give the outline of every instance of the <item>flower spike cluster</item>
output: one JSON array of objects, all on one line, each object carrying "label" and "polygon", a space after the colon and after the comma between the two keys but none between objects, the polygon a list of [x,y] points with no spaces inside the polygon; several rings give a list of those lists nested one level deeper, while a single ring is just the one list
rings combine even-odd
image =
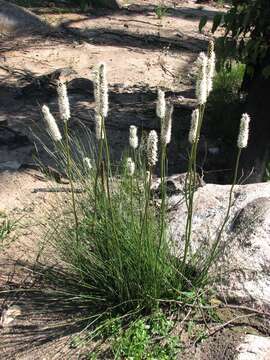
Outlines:
[{"label": "flower spike cluster", "polygon": [[250,116],[246,113],[244,113],[241,118],[240,125],[239,133],[238,138],[237,145],[239,149],[246,148],[248,143],[249,134],[249,130]]},{"label": "flower spike cluster", "polygon": [[100,113],[104,118],[107,116],[108,112],[108,86],[106,72],[106,67],[104,63],[101,63],[99,67],[100,88]]},{"label": "flower spike cluster", "polygon": [[196,94],[198,101],[199,105],[202,105],[206,103],[207,99],[207,71],[208,59],[205,53],[201,52],[197,60],[198,68],[198,74],[196,86]]},{"label": "flower spike cluster", "polygon": [[47,124],[48,130],[51,136],[54,141],[61,141],[62,137],[62,136],[55,120],[48,107],[49,106],[43,105],[42,108],[42,112],[45,120]]},{"label": "flower spike cluster", "polygon": [[86,157],[84,157],[83,160],[83,162],[85,166],[88,170],[91,170],[92,168],[92,166],[90,158]]},{"label": "flower spike cluster", "polygon": [[94,86],[95,108],[95,118],[96,138],[99,140],[104,139],[104,119],[108,113],[108,87],[106,73],[106,67],[104,63],[101,63],[94,72],[94,82],[93,80]]},{"label": "flower spike cluster", "polygon": [[158,90],[158,96],[156,106],[156,115],[161,119],[163,119],[165,117],[166,107],[165,92],[159,89]]},{"label": "flower spike cluster", "polygon": [[135,150],[138,146],[139,141],[138,140],[137,131],[137,127],[133,125],[131,125],[129,129],[129,141],[130,147],[134,149]]},{"label": "flower spike cluster", "polygon": [[166,108],[165,115],[161,122],[161,141],[164,146],[168,145],[169,144],[171,140],[172,122],[173,105],[171,104],[169,104]]},{"label": "flower spike cluster", "polygon": [[195,109],[192,113],[191,120],[191,125],[189,133],[189,137],[188,137],[190,144],[194,144],[196,140],[198,128],[199,120],[199,109]]},{"label": "flower spike cluster", "polygon": [[97,113],[95,113],[95,132],[97,140],[105,139],[104,138],[104,133],[103,124],[103,120],[101,115]]},{"label": "flower spike cluster", "polygon": [[215,66],[216,58],[214,48],[214,42],[211,40],[209,44],[209,54],[208,56],[203,52],[200,53],[197,61],[198,69],[198,73],[196,87],[196,94],[199,105],[205,104],[208,96],[212,90],[213,86],[213,81],[215,70]]},{"label": "flower spike cluster", "polygon": [[213,88],[213,80],[215,72],[215,67],[216,57],[214,49],[214,42],[212,39],[209,43],[209,51],[207,67],[207,95],[209,95]]},{"label": "flower spike cluster", "polygon": [[154,167],[158,160],[158,136],[155,130],[151,130],[148,137],[147,146],[147,156],[148,164],[149,168]]},{"label": "flower spike cluster", "polygon": [[62,120],[66,122],[67,121],[69,120],[71,115],[70,112],[70,106],[68,97],[67,92],[67,88],[65,83],[60,80],[57,83],[58,103],[60,116]]},{"label": "flower spike cluster", "polygon": [[126,163],[127,172],[128,176],[133,176],[135,171],[135,164],[133,160],[129,157],[128,156]]},{"label": "flower spike cluster", "polygon": [[108,86],[106,74],[106,65],[103,63],[101,63],[94,72],[94,86],[95,108],[95,112],[99,114],[103,117],[106,117],[108,113]]}]

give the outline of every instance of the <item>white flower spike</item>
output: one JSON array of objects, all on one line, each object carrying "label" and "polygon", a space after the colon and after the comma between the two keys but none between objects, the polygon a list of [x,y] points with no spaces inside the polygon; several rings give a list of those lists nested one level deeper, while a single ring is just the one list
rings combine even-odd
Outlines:
[{"label": "white flower spike", "polygon": [[66,84],[60,80],[57,83],[58,103],[60,116],[63,121],[67,121],[69,120],[71,116],[70,111],[70,106],[68,97]]},{"label": "white flower spike", "polygon": [[135,171],[135,164],[133,160],[129,157],[130,158],[127,158],[126,164],[127,172],[128,176],[133,176]]},{"label": "white flower spike", "polygon": [[90,158],[86,157],[84,159],[83,157],[83,162],[87,169],[90,170],[92,169],[92,166]]},{"label": "white flower spike", "polygon": [[43,105],[42,108],[42,112],[45,120],[47,124],[48,130],[50,135],[54,141],[61,141],[62,137],[62,136],[55,120],[48,107],[49,106]]},{"label": "white flower spike", "polygon": [[134,149],[135,150],[138,146],[138,140],[137,131],[137,127],[133,125],[131,125],[129,129],[129,141],[130,147]]},{"label": "white flower spike", "polygon": [[103,117],[103,118],[107,117],[108,113],[108,85],[107,80],[106,67],[105,63],[101,63],[99,66],[99,70],[100,88],[100,113]]},{"label": "white flower spike", "polygon": [[103,120],[102,122],[102,116],[100,114],[96,113],[95,114],[95,129],[96,139],[99,140],[103,140],[104,138],[104,130],[102,124]]},{"label": "white flower spike", "polygon": [[95,111],[96,113],[101,115],[103,118],[107,117],[108,111],[108,86],[106,72],[106,66],[103,62],[94,70],[93,79],[94,89],[95,107]]},{"label": "white flower spike", "polygon": [[198,68],[198,74],[196,86],[196,94],[199,105],[202,105],[206,103],[208,90],[207,89],[207,73],[208,57],[204,54],[206,53],[201,52],[197,60]]},{"label": "white flower spike", "polygon": [[165,94],[163,90],[158,89],[158,96],[156,106],[156,115],[161,119],[163,119],[165,117],[166,107],[166,103]]},{"label": "white flower spike", "polygon": [[207,65],[207,94],[209,95],[213,88],[213,80],[215,72],[215,67],[216,57],[214,49],[214,41],[212,40],[210,40],[209,47],[209,53]]},{"label": "white flower spike", "polygon": [[93,73],[93,84],[94,90],[95,108],[95,113],[99,114],[100,112],[100,83],[99,68],[96,68]]},{"label": "white flower spike", "polygon": [[244,113],[241,118],[240,125],[239,133],[238,138],[237,145],[239,149],[246,148],[248,143],[249,134],[249,130],[250,116],[246,113]]},{"label": "white flower spike", "polygon": [[199,111],[200,110],[196,109],[192,112],[191,120],[191,124],[189,133],[189,137],[188,138],[190,143],[193,144],[195,143],[196,139],[197,132],[198,128],[199,120]]},{"label": "white flower spike", "polygon": [[166,146],[167,145],[170,143],[171,139],[172,125],[172,121],[173,105],[171,104],[169,104],[166,109],[165,116],[161,122],[161,140],[162,144]]},{"label": "white flower spike", "polygon": [[154,166],[157,163],[158,159],[158,138],[157,134],[155,130],[151,130],[148,137],[147,146],[147,153],[148,165],[150,168]]}]

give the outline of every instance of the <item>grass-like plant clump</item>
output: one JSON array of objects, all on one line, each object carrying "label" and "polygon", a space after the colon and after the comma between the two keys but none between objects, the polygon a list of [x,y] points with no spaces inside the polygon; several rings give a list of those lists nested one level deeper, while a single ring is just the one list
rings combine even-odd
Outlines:
[{"label": "grass-like plant clump", "polygon": [[14,221],[9,220],[8,218],[4,217],[1,218],[1,214],[0,217],[0,251],[6,248],[6,247],[14,240],[9,238],[9,237],[11,233],[14,229],[16,225],[16,222]]},{"label": "grass-like plant clump", "polygon": [[[51,153],[65,171],[69,180],[70,201],[65,195],[56,212],[52,214],[47,239],[59,263],[48,271],[55,293],[85,315],[75,317],[75,322],[81,323],[84,330],[79,337],[73,339],[76,346],[105,335],[110,327],[114,329],[107,335],[113,338],[111,345],[111,353],[116,358],[154,358],[145,355],[151,350],[158,359],[171,359],[176,348],[175,339],[169,335],[171,326],[161,315],[162,321],[155,318],[156,314],[174,304],[179,306],[188,303],[195,303],[209,280],[209,270],[219,253],[222,233],[228,221],[241,150],[247,146],[249,117],[246,113],[242,116],[238,141],[238,151],[234,179],[229,196],[227,213],[207,253],[198,251],[192,253],[192,224],[197,177],[196,164],[197,150],[207,99],[212,90],[215,65],[214,43],[210,43],[208,55],[201,53],[198,59],[198,74],[196,92],[199,106],[193,111],[189,136],[190,149],[188,170],[185,187],[185,205],[187,209],[186,225],[182,244],[174,244],[171,238],[167,218],[168,200],[166,188],[167,160],[167,151],[171,138],[173,106],[167,102],[163,91],[159,90],[158,95],[156,113],[161,122],[160,140],[155,130],[150,131],[146,144],[140,144],[136,126],[130,126],[129,148],[123,155],[121,163],[116,165],[111,162],[106,130],[106,119],[108,112],[108,89],[105,64],[98,65],[94,75],[96,146],[89,145],[95,150],[86,152],[70,134],[69,126],[70,112],[66,86],[60,80],[58,84],[59,111],[64,124],[64,132],[60,131],[54,118],[47,106],[42,106],[42,112],[55,147]],[[154,174],[158,159],[160,163],[160,198],[155,198],[152,189],[155,182]],[[165,346],[161,348],[152,344],[151,339],[154,333],[164,332],[163,336],[168,338]]]}]

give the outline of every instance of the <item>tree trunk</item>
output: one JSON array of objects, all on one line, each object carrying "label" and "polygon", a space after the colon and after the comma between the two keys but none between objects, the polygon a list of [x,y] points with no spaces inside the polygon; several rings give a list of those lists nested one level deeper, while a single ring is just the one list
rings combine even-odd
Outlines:
[{"label": "tree trunk", "polygon": [[250,129],[250,135],[248,147],[243,150],[241,165],[244,172],[244,176],[250,175],[246,181],[246,183],[260,182],[263,178],[267,161],[269,161],[270,133],[270,107],[269,109],[270,101],[270,77],[267,78],[263,76],[262,69],[269,64],[270,54],[270,50],[265,59],[264,63],[257,67],[252,78],[249,78],[248,74],[245,74],[244,89],[248,94],[246,108],[246,112],[251,116]]},{"label": "tree trunk", "polygon": [[120,4],[118,0],[91,0],[91,5],[95,8],[105,8],[113,10],[116,10],[121,8]]}]

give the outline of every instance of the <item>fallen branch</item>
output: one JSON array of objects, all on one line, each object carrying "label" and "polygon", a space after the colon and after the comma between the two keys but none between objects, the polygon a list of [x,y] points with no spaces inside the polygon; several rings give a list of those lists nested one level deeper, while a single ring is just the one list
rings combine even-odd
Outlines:
[{"label": "fallen branch", "polygon": [[[255,313],[250,314],[240,315],[230,320],[215,328],[211,331],[208,333],[208,337],[213,336],[213,335],[227,327],[227,326],[232,325],[238,326],[240,324],[235,324],[235,321],[243,318],[247,318],[258,315]],[[242,323],[241,325],[243,325]]]},{"label": "fallen branch", "polygon": [[[37,188],[33,190],[32,193],[36,193],[40,192],[44,193],[48,192],[49,193],[59,193],[61,192],[68,193],[72,192],[71,188]],[[74,192],[77,193],[84,193],[85,191],[86,190],[78,189],[74,189]]]}]

